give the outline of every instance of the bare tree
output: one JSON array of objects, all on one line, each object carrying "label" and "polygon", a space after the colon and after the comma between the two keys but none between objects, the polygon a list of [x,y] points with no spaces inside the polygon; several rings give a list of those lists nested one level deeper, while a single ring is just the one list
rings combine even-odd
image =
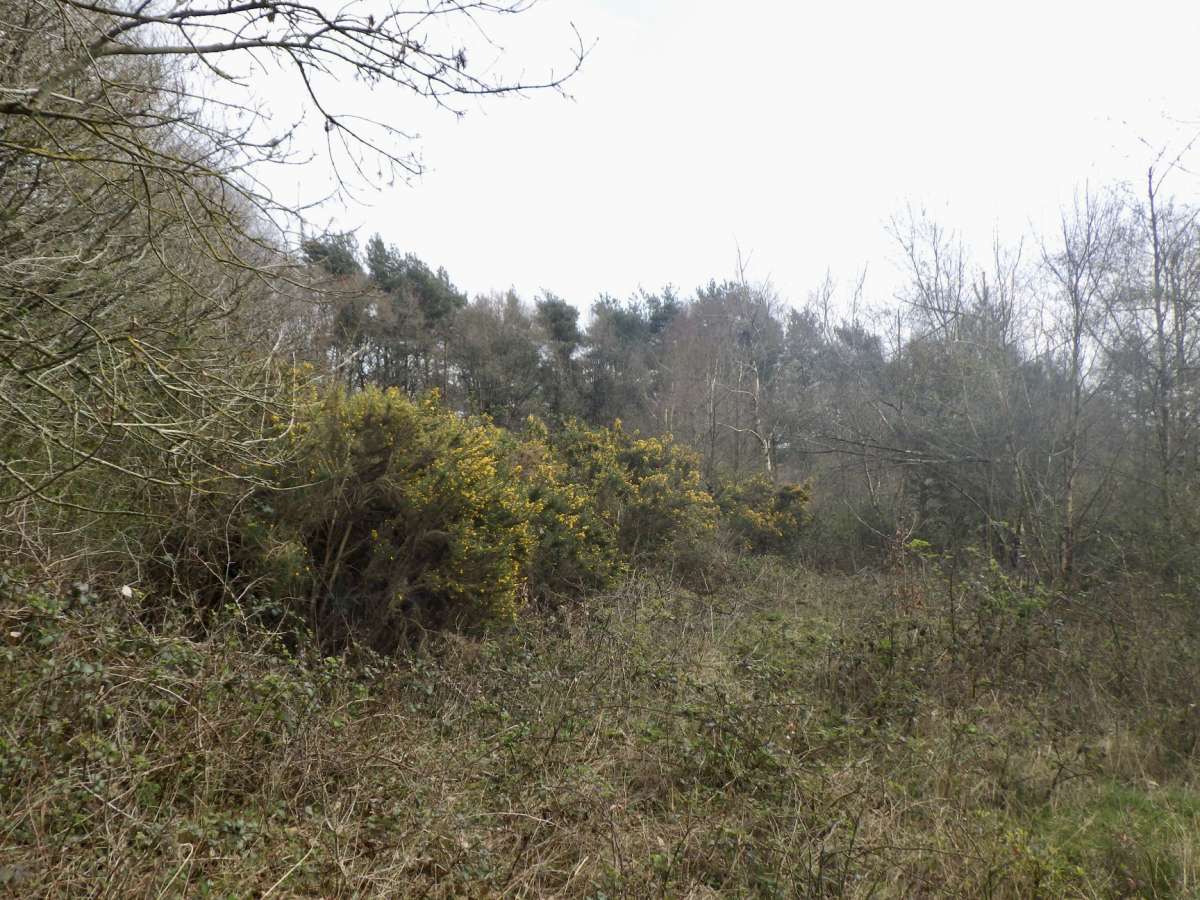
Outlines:
[{"label": "bare tree", "polygon": [[1150,247],[1150,285],[1145,310],[1151,318],[1147,324],[1144,316],[1133,315],[1132,326],[1148,325],[1148,384],[1154,418],[1162,520],[1169,530],[1174,519],[1174,483],[1179,464],[1193,441],[1194,412],[1187,401],[1194,387],[1199,333],[1195,317],[1200,309],[1200,227],[1196,224],[1200,210],[1190,210],[1162,200],[1161,192],[1164,176],[1151,167],[1147,173],[1146,192],[1140,218]]},{"label": "bare tree", "polygon": [[[338,81],[356,80],[375,90],[392,88],[461,114],[460,102],[468,98],[561,88],[582,63],[586,51],[578,39],[565,67],[537,79],[476,74],[469,63],[466,36],[474,31],[476,44],[487,44],[487,21],[527,12],[531,0],[424,0],[358,0],[337,4],[269,0],[6,0],[0,6],[0,38],[5,65],[0,83],[0,116],[32,120],[39,138],[28,140],[5,133],[0,146],[30,155],[76,162],[85,161],[55,138],[55,124],[82,126],[96,139],[84,159],[110,159],[190,179],[198,175],[218,176],[244,190],[246,179],[232,180],[220,163],[236,162],[244,172],[255,163],[280,161],[288,133],[266,119],[257,103],[251,77],[278,71],[306,96],[325,127],[329,151],[363,171],[364,154],[376,156],[412,175],[420,171],[420,159],[407,147],[409,135],[394,120],[365,118],[342,109],[334,89]],[[227,88],[225,100],[203,94],[188,69],[203,68]],[[201,149],[199,155],[175,153],[181,143]],[[168,131],[171,141],[154,139]]]},{"label": "bare tree", "polygon": [[1061,461],[1061,492],[1059,496],[1061,528],[1058,576],[1067,580],[1073,573],[1080,515],[1077,493],[1078,479],[1083,461],[1084,411],[1097,389],[1098,348],[1101,344],[1100,332],[1107,320],[1107,303],[1114,294],[1120,274],[1119,260],[1122,243],[1122,207],[1113,195],[1098,196],[1087,192],[1077,197],[1073,207],[1061,215],[1058,244],[1043,247],[1042,260],[1055,288],[1054,329],[1059,351],[1062,356],[1069,395],[1064,412],[1062,441],[1057,453]]}]

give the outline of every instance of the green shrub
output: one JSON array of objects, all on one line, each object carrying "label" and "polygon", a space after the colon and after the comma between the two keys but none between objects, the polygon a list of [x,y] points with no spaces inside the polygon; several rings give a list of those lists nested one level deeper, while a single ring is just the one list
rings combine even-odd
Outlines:
[{"label": "green shrub", "polygon": [[336,392],[312,408],[296,432],[292,464],[276,473],[281,490],[265,498],[256,517],[247,521],[244,538],[256,575],[267,579],[267,589],[305,599],[316,625],[326,634],[366,633],[373,644],[392,644],[412,619],[429,624],[513,619],[527,596],[526,572],[536,544],[534,525],[539,509],[528,493],[509,437],[487,421],[463,418],[443,408],[435,395],[415,403],[396,390],[371,389],[349,396]]},{"label": "green shrub", "polygon": [[582,477],[552,445],[549,431],[540,420],[529,418],[519,449],[520,468],[534,512],[533,526],[536,542],[530,563],[529,580],[534,593],[543,596],[569,590],[576,591],[603,588],[625,568],[617,546],[617,530],[598,493],[608,479],[598,477],[599,468],[593,475]]},{"label": "green shrub", "polygon": [[[369,389],[355,395],[337,391],[310,403],[286,434],[292,453],[268,474],[275,488],[255,493],[232,512],[226,506],[206,516],[212,547],[198,556],[215,558],[229,532],[236,535],[219,590],[248,598],[245,605],[281,623],[298,612],[328,646],[356,640],[390,651],[418,628],[511,621],[530,598],[572,595],[605,587],[632,564],[669,564],[674,569],[710,568],[719,508],[702,486],[698,456],[667,437],[649,437],[569,422],[553,433],[533,418],[520,435],[444,408],[435,394],[416,402],[395,390]],[[773,489],[763,501],[768,516],[755,547],[798,529],[806,488]],[[749,499],[738,510],[750,522]]]},{"label": "green shrub", "polygon": [[594,429],[577,422],[569,422],[549,439],[568,467],[570,480],[587,488],[600,517],[614,533],[617,546],[626,557],[635,562],[665,561],[681,550],[693,545],[715,531],[718,510],[710,494],[702,488],[698,454],[674,442],[670,436],[644,438],[626,432],[618,420],[611,429]]},{"label": "green shrub", "polygon": [[806,520],[806,509],[810,495],[809,484],[776,485],[761,474],[749,478],[721,483],[717,495],[723,529],[742,550],[757,552],[785,552],[794,550]]},{"label": "green shrub", "polygon": [[674,441],[671,436],[641,438],[627,435],[617,422],[613,430],[621,448],[619,459],[630,481],[631,493],[621,524],[622,547],[634,558],[641,556],[655,558],[678,548],[692,545],[715,532],[718,514],[716,503],[702,485],[699,455]]}]

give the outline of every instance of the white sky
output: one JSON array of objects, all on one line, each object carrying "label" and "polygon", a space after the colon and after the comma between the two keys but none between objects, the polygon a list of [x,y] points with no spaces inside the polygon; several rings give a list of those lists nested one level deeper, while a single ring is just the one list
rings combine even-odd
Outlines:
[{"label": "white sky", "polygon": [[[572,21],[593,49],[567,100],[551,94],[479,104],[463,120],[426,110],[417,99],[397,102],[391,121],[421,133],[420,149],[429,170],[421,180],[371,193],[369,205],[323,209],[316,223],[375,233],[448,272],[469,293],[514,287],[527,298],[546,288],[585,308],[603,291],[621,296],[671,283],[687,292],[710,278],[731,276],[739,244],[755,279],[769,278],[786,300],[801,301],[829,270],[845,284],[868,265],[867,298],[886,299],[897,286],[896,253],[884,225],[911,203],[983,246],[996,230],[1008,240],[1052,219],[1078,185],[1140,180],[1153,154],[1138,140],[1180,148],[1200,130],[1200,3],[1014,2],[786,2],[782,0],[547,0],[509,23],[499,68],[537,74],[569,59]],[[291,170],[283,195],[312,196],[321,188],[319,170]],[[1195,196],[1200,177],[1176,172],[1173,187],[1182,196]]]}]

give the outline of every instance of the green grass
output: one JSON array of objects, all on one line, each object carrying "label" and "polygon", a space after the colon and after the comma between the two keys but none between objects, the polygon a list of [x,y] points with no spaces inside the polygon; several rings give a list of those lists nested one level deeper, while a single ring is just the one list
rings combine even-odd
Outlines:
[{"label": "green grass", "polygon": [[1195,854],[1200,851],[1200,795],[1195,790],[1174,786],[1162,787],[1153,782],[1135,784],[1100,780],[1082,787],[1039,819],[1039,829],[1064,858],[1079,869],[1079,878],[1094,894],[1163,897],[1200,895]]},{"label": "green grass", "polygon": [[1195,609],[1151,594],[1048,601],[1018,614],[982,582],[950,599],[942,582],[899,573],[885,578],[825,577],[768,561],[740,571],[727,591],[702,597],[649,575],[552,613],[531,613],[511,630],[480,637],[434,635],[404,659],[313,659],[229,610],[201,629],[185,614],[148,617],[116,598],[10,590],[0,610],[0,888],[15,896],[834,897],[1200,897],[1200,809],[1194,692],[1199,680]]}]

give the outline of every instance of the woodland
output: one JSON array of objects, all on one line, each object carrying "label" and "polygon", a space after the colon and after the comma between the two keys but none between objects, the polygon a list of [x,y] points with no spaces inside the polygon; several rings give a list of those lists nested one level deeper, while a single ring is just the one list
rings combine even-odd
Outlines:
[{"label": "woodland", "polygon": [[740,261],[704,285],[595,298],[463,292],[439,261],[418,259],[391,235],[317,229],[268,190],[270,169],[289,164],[289,129],[263,114],[246,71],[290,79],[322,126],[324,159],[349,181],[371,170],[415,179],[423,165],[396,123],[365,120],[337,106],[339,77],[455,114],[468,102],[566,90],[590,48],[568,34],[566,64],[537,76],[476,73],[466,35],[528,12],[524,0],[317,4],[287,0],[0,0],[0,892],[15,896],[1194,897],[1200,889],[1200,210],[1172,194],[1187,175],[1173,149],[1121,184],[1081,187],[1047,233],[998,238],[982,258],[947,224],[909,207],[888,225],[905,277],[894,298],[830,278],[803,297],[784,297]]}]

